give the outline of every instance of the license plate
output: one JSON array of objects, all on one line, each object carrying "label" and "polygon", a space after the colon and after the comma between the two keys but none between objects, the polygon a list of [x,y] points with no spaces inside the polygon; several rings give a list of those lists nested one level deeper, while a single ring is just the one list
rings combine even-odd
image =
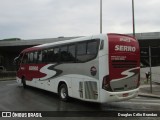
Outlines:
[{"label": "license plate", "polygon": [[123,96],[123,97],[127,97],[129,94],[128,93],[124,93]]}]

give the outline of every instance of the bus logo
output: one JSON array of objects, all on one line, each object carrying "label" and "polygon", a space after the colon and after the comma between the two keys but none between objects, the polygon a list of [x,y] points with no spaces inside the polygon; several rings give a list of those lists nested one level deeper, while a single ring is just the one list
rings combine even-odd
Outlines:
[{"label": "bus logo", "polygon": [[117,45],[115,47],[115,51],[122,51],[131,52],[135,52],[136,51],[136,47],[129,46]]},{"label": "bus logo", "polygon": [[127,42],[131,42],[131,39],[129,38],[120,38],[120,41]]},{"label": "bus logo", "polygon": [[95,76],[97,72],[97,71],[96,67],[92,66],[90,70],[92,76]]}]

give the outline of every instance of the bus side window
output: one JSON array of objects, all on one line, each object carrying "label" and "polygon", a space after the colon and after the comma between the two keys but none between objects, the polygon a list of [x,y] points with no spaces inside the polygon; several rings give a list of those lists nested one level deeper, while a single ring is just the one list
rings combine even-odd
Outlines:
[{"label": "bus side window", "polygon": [[37,63],[41,63],[42,61],[42,51],[38,51],[37,56]]},{"label": "bus side window", "polygon": [[85,62],[95,58],[96,56],[97,55],[99,42],[94,40],[92,41],[80,43],[78,43],[77,48],[77,58],[78,62]]},{"label": "bus side window", "polygon": [[54,48],[53,55],[53,59],[52,57],[53,61],[53,62],[57,63],[60,62],[60,52],[58,47],[56,48]]},{"label": "bus side window", "polygon": [[68,48],[68,55],[69,53],[68,58],[69,62],[75,62],[76,58],[75,52],[76,54],[75,50],[76,52],[76,48],[75,45],[69,45]]},{"label": "bus side window", "polygon": [[29,53],[29,63],[33,63],[33,53],[31,53],[33,52]]},{"label": "bus side window", "polygon": [[98,44],[97,46],[97,41],[93,41],[95,42],[89,42],[87,46],[87,54],[90,55],[95,55],[97,52],[97,48]]},{"label": "bus side window", "polygon": [[91,41],[93,42],[88,42],[87,47],[87,60],[90,60],[96,57],[98,50],[98,42],[96,41]]},{"label": "bus side window", "polygon": [[62,46],[60,50],[61,60],[59,61],[63,62],[67,62],[68,60],[68,53],[67,46]]},{"label": "bus side window", "polygon": [[38,61],[38,52],[34,52],[34,63],[37,63]]},{"label": "bus side window", "polygon": [[53,47],[52,49],[48,49],[48,62],[51,63],[53,62],[53,54],[54,56]]},{"label": "bus side window", "polygon": [[26,62],[30,63],[30,55],[31,54],[27,53],[28,61]]},{"label": "bus side window", "polygon": [[86,50],[87,46],[86,42],[82,42],[84,43],[78,43],[77,48],[77,58],[78,62],[82,62],[86,61],[86,54],[87,50],[86,52],[87,48]]},{"label": "bus side window", "polygon": [[47,50],[43,50],[42,53],[42,61],[43,63],[47,63],[48,61],[48,59]]}]

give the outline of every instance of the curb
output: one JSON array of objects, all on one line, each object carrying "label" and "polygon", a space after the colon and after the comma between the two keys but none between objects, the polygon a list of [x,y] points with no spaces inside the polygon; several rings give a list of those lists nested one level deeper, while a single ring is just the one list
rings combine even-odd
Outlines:
[{"label": "curb", "polygon": [[10,78],[6,79],[0,79],[0,81],[8,81],[17,80],[14,78]]},{"label": "curb", "polygon": [[160,96],[159,95],[151,94],[143,93],[139,93],[138,96],[145,97],[156,98],[160,99]]}]

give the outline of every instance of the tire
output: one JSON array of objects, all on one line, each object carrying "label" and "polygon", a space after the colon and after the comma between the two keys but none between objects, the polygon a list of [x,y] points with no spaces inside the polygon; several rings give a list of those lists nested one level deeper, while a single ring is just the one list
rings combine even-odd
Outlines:
[{"label": "tire", "polygon": [[61,100],[64,101],[68,101],[69,96],[68,95],[68,89],[66,84],[61,84],[59,88],[59,89],[58,93]]},{"label": "tire", "polygon": [[25,78],[23,76],[22,80],[23,88],[26,88],[27,87]]}]

